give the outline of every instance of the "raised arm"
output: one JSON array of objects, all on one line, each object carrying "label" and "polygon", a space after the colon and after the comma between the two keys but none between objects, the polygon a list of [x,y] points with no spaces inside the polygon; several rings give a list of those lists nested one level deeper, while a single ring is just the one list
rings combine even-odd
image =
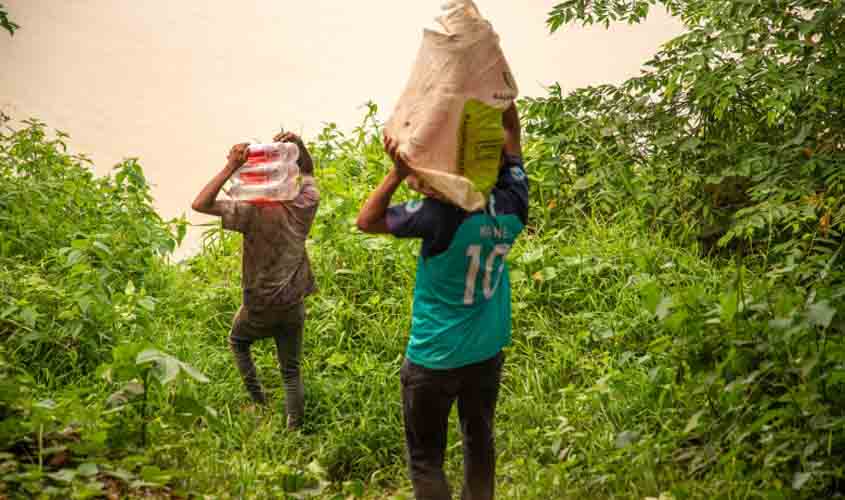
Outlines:
[{"label": "raised arm", "polygon": [[225,167],[213,178],[208,183],[197,196],[192,204],[192,209],[198,212],[218,216],[223,216],[223,208],[221,204],[217,199],[220,190],[225,183],[247,160],[247,152],[248,144],[242,143],[232,147],[228,155],[228,159]]},{"label": "raised arm", "polygon": [[385,138],[385,148],[394,163],[394,167],[367,199],[360,210],[356,223],[358,228],[363,232],[373,234],[389,234],[386,218],[387,212],[392,196],[409,173],[409,169],[397,150],[399,144],[388,138]]},{"label": "raised arm", "polygon": [[291,132],[281,132],[274,137],[274,142],[289,142],[297,145],[300,152],[299,158],[297,162],[300,168],[301,175],[309,176],[313,176],[313,160],[308,150],[299,136]]},{"label": "raised arm", "polygon": [[503,115],[503,124],[505,135],[505,139],[504,150],[505,154],[522,157],[521,138],[521,127],[518,112],[514,102],[505,111]]}]

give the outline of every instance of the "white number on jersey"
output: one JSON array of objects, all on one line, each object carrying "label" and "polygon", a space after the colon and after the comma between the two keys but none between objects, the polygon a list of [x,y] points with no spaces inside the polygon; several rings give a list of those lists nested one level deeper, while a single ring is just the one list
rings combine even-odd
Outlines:
[{"label": "white number on jersey", "polygon": [[[486,300],[492,298],[501,281],[505,265],[505,259],[510,250],[511,246],[506,244],[498,244],[487,257],[485,262],[483,282],[483,294]],[[466,256],[470,258],[469,266],[466,275],[464,301],[464,305],[471,305],[474,303],[476,283],[481,263],[481,259],[482,245],[471,245],[467,248]],[[494,269],[497,257],[501,257],[500,264],[495,270],[496,276],[494,284],[493,279]]]}]

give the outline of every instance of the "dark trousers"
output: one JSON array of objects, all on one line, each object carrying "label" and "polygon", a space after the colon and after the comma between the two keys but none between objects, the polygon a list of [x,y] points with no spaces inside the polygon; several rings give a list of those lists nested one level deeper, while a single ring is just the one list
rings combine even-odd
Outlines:
[{"label": "dark trousers", "polygon": [[494,418],[504,356],[501,352],[489,360],[456,369],[436,370],[426,368],[405,360],[400,372],[406,440],[411,480],[417,500],[448,500],[451,494],[443,469],[444,457],[447,444],[448,418],[453,402],[457,399],[458,411],[463,439],[464,471],[463,500],[488,500],[494,497],[495,467]]},{"label": "dark trousers", "polygon": [[245,386],[254,402],[263,405],[267,403],[266,396],[257,375],[251,352],[251,346],[254,341],[265,338],[273,338],[276,345],[277,357],[285,389],[285,405],[288,427],[294,428],[301,426],[304,410],[304,389],[300,373],[300,360],[302,348],[302,335],[305,316],[305,308],[301,302],[295,305],[258,310],[250,309],[242,306],[234,318],[229,343]]}]

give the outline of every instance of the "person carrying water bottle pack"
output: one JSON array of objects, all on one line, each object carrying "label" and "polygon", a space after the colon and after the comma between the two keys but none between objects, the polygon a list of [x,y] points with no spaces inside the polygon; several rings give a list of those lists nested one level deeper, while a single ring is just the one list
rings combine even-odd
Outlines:
[{"label": "person carrying water bottle pack", "polygon": [[224,229],[240,232],[243,236],[242,277],[243,303],[234,318],[229,340],[229,344],[246,388],[255,404],[267,405],[267,398],[257,376],[250,347],[257,339],[274,338],[285,391],[285,408],[288,428],[298,428],[302,424],[304,412],[304,389],[300,373],[300,362],[305,314],[304,298],[317,290],[306,248],[306,240],[317,211],[320,196],[313,173],[313,161],[301,139],[293,133],[283,132],[274,137],[275,142],[295,144],[299,150],[298,164],[301,175],[299,189],[291,200],[251,202],[236,200],[217,200],[222,186],[248,161],[249,144],[238,144],[231,148],[226,166],[203,188],[191,207],[198,212],[221,217]]},{"label": "person carrying water bottle pack", "polygon": [[528,211],[528,184],[522,161],[519,118],[515,105],[511,105],[503,115],[505,140],[498,179],[485,210],[470,213],[437,198],[436,194],[428,192],[424,200],[389,207],[393,193],[411,173],[393,140],[385,137],[385,147],[395,166],[362,206],[357,221],[360,231],[373,234],[390,234],[400,238],[417,238],[423,240],[417,266],[410,337],[400,374],[405,432],[411,479],[417,500],[445,500],[451,498],[443,467],[450,410],[456,399],[463,438],[464,470],[463,500],[493,499],[495,479],[494,417],[504,359],[503,348],[511,342],[511,292],[506,258],[512,245],[527,223]]}]

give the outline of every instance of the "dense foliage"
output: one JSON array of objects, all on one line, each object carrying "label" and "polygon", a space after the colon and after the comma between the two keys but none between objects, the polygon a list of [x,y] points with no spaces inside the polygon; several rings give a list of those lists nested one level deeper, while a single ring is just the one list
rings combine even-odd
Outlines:
[{"label": "dense foliage", "polygon": [[[600,86],[521,102],[526,128],[526,164],[532,184],[531,225],[513,250],[514,342],[508,350],[497,424],[498,490],[500,498],[823,498],[845,495],[845,377],[842,168],[843,153],[842,2],[678,1],[664,3],[686,22],[689,31],[663,48],[641,76],[617,86]],[[372,105],[361,126],[348,134],[328,125],[311,143],[323,200],[308,244],[321,292],[309,299],[305,339],[306,425],[301,432],[286,431],[272,345],[256,345],[258,368],[274,399],[271,411],[252,409],[226,348],[226,334],[239,301],[239,237],[215,227],[207,232],[201,253],[177,265],[166,257],[184,235],[184,222],[163,220],[155,213],[141,167],[135,159],[120,163],[109,177],[94,177],[86,160],[66,153],[65,136],[48,134],[42,123],[28,122],[0,136],[0,498],[183,497],[206,494],[216,498],[409,498],[402,443],[398,372],[408,329],[416,244],[359,234],[353,219],[365,195],[390,166],[382,150],[377,110]],[[553,30],[569,22],[638,21],[655,1],[564,1],[548,20]],[[446,470],[455,485],[461,476],[459,433],[452,425]]]},{"label": "dense foliage", "polygon": [[583,23],[637,22],[646,16],[651,5],[661,3],[684,21],[687,32],[665,45],[638,76],[621,84],[584,88],[564,97],[556,86],[548,98],[526,100],[528,130],[542,144],[533,159],[543,201],[559,205],[563,225],[570,216],[612,221],[624,217],[642,221],[642,231],[667,233],[682,241],[700,240],[703,249],[732,259],[732,270],[717,289],[674,286],[659,279],[643,293],[661,324],[662,335],[653,340],[670,358],[677,382],[685,381],[700,404],[677,440],[666,451],[648,455],[687,468],[690,474],[706,476],[730,473],[744,478],[764,495],[774,495],[789,476],[795,490],[817,487],[810,497],[842,491],[843,349],[842,297],[845,293],[841,255],[845,225],[845,46],[845,4],[840,1],[741,2],[712,0],[649,1],[573,0],[556,5],[548,21],[553,32],[573,20]]},{"label": "dense foliage", "polygon": [[[68,154],[63,133],[49,138],[42,123],[29,120],[22,129],[0,132],[0,292],[0,368],[2,375],[0,385],[0,441],[3,481],[15,496],[44,492],[45,496],[61,498],[69,491],[61,486],[69,484],[75,497],[84,498],[105,492],[117,494],[129,487],[139,492],[160,482],[160,470],[135,448],[146,441],[148,400],[158,397],[175,401],[178,412],[206,415],[183,378],[206,380],[185,364],[150,347],[158,302],[154,297],[167,291],[167,262],[161,257],[174,249],[185,230],[185,222],[164,223],[152,208],[149,189],[137,160],[128,160],[115,167],[115,175],[95,178],[86,159]],[[155,385],[168,386],[172,393],[149,395]],[[94,383],[98,367],[106,383]]]},{"label": "dense foliage", "polygon": [[[712,0],[623,1],[613,0],[571,0],[556,6],[548,21],[552,31],[574,20],[585,24],[623,20],[635,22],[645,17],[651,4],[662,3],[685,22],[687,32],[666,44],[646,66],[642,75],[618,86],[606,85],[581,89],[564,97],[556,86],[548,98],[528,100],[529,130],[543,138],[548,149],[542,157],[562,166],[549,181],[554,190],[563,184],[576,209],[598,210],[605,214],[620,214],[629,208],[672,232],[754,247],[769,258],[820,257],[820,265],[837,249],[845,222],[845,73],[845,2],[806,0],[751,2]],[[816,243],[807,252],[810,238]]]},{"label": "dense foliage", "polygon": [[[61,377],[95,368],[114,343],[114,332],[140,328],[148,322],[155,308],[155,301],[149,294],[162,286],[155,269],[163,264],[159,257],[174,249],[179,241],[152,208],[150,194],[140,166],[134,159],[116,166],[114,176],[95,178],[86,160],[66,153],[65,137],[47,138],[43,125],[33,121],[26,128],[0,135],[0,173],[3,183],[0,193],[0,260],[4,279],[0,288],[6,301],[1,315],[9,326],[0,326],[0,333],[11,328],[16,333],[15,346],[19,357],[29,366],[53,370],[49,377]],[[179,234],[185,234],[183,224],[177,224]]]}]

